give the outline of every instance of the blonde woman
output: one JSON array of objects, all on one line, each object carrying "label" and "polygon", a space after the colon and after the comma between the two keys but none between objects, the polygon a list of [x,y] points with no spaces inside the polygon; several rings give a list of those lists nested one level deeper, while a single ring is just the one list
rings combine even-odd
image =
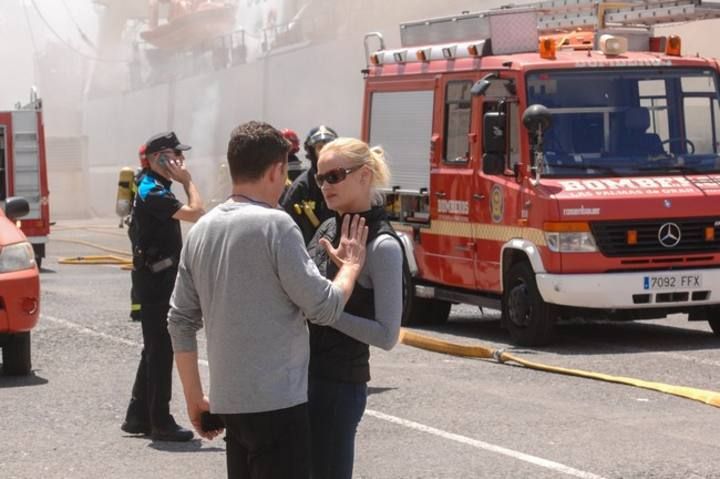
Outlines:
[{"label": "blonde woman", "polygon": [[328,258],[321,244],[329,242],[337,247],[339,239],[338,226],[346,214],[361,214],[369,228],[366,263],[339,320],[331,326],[325,327],[309,324],[311,351],[309,379],[309,403],[311,426],[313,479],[351,479],[354,457],[354,443],[357,427],[364,413],[367,397],[367,383],[370,379],[369,358],[369,344],[389,351],[397,343],[401,321],[402,305],[403,250],[397,235],[388,221],[383,205],[374,205],[378,187],[386,186],[390,178],[382,148],[371,148],[359,139],[339,138],[325,145],[319,156],[316,179],[329,209],[336,214],[321,225],[308,246],[311,255],[326,278],[333,278],[338,269]]}]

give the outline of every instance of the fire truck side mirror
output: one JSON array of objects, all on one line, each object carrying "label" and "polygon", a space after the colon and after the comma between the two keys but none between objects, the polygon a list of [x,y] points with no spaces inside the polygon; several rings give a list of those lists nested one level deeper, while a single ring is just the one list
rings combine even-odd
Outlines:
[{"label": "fire truck side mirror", "polygon": [[528,107],[523,114],[522,121],[531,134],[541,133],[551,127],[552,122],[551,113],[546,106],[539,104],[535,104]]},{"label": "fire truck side mirror", "polygon": [[483,116],[483,173],[490,175],[496,175],[504,173],[505,169],[505,159],[507,148],[506,128],[507,128],[506,116],[504,112],[499,111],[485,113]]},{"label": "fire truck side mirror", "polygon": [[500,111],[491,112],[485,113],[483,117],[483,151],[486,153],[492,153],[504,156],[506,152],[507,145],[506,134],[506,116],[504,112]]},{"label": "fire truck side mirror", "polygon": [[8,197],[5,206],[5,214],[10,220],[15,221],[16,219],[26,215],[29,213],[29,205],[26,199],[19,197]]}]

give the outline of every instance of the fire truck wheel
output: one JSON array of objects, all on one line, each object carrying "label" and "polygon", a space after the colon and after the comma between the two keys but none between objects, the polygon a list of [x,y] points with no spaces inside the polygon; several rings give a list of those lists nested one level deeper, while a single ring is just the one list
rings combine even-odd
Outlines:
[{"label": "fire truck wheel", "polygon": [[547,344],[552,340],[555,323],[555,312],[552,306],[543,301],[536,284],[534,272],[528,263],[522,262],[511,267],[505,281],[502,309],[503,322],[515,343],[522,346],[538,346]]},{"label": "fire truck wheel", "polygon": [[3,348],[2,354],[3,364],[2,370],[4,374],[13,376],[26,375],[31,372],[31,351],[30,332],[14,334]]},{"label": "fire truck wheel", "polygon": [[444,324],[448,320],[451,307],[451,303],[441,300],[412,296],[404,312],[402,319],[402,326],[408,326],[419,325]]},{"label": "fire truck wheel", "polygon": [[711,329],[716,336],[720,336],[720,308],[714,307],[689,312],[689,321],[707,321]]},{"label": "fire truck wheel", "polygon": [[712,319],[708,319],[708,323],[713,332],[716,336],[720,336],[720,318],[710,318]]}]

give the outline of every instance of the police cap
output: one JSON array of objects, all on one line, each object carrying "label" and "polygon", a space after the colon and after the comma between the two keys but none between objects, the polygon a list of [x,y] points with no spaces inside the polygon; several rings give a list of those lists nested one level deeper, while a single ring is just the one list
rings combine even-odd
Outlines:
[{"label": "police cap", "polygon": [[171,131],[168,132],[160,133],[153,136],[147,140],[146,145],[147,145],[145,153],[147,155],[153,154],[166,149],[170,149],[183,151],[191,149],[190,145],[181,144],[175,133]]}]

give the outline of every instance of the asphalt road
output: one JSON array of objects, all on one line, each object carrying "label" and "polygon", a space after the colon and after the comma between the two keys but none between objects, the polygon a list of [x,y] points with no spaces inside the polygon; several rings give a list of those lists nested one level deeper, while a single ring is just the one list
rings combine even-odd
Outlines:
[{"label": "asphalt road", "polygon": [[[390,352],[373,349],[369,405],[357,436],[355,478],[720,478],[720,409],[697,402],[637,388],[541,372],[485,360],[452,357],[400,345]],[[105,253],[66,240],[83,240],[127,251],[126,234],[107,221],[60,223],[55,227],[42,274],[42,317],[33,335],[33,375],[26,378],[0,377],[0,478],[224,478],[224,440],[196,441],[186,444],[154,443],[146,438],[130,437],[119,431],[140,353],[141,336],[139,325],[128,320],[130,274],[114,266],[74,266],[57,264],[60,257]],[[688,323],[682,314],[652,322],[587,324],[578,322],[562,326],[555,346],[541,349],[514,349],[498,323],[497,312],[455,305],[449,324],[423,332],[464,343],[506,348],[524,358],[555,365],[720,391],[720,342],[704,323]],[[172,409],[180,423],[188,424],[177,377]],[[207,382],[206,366],[200,368]]]}]

